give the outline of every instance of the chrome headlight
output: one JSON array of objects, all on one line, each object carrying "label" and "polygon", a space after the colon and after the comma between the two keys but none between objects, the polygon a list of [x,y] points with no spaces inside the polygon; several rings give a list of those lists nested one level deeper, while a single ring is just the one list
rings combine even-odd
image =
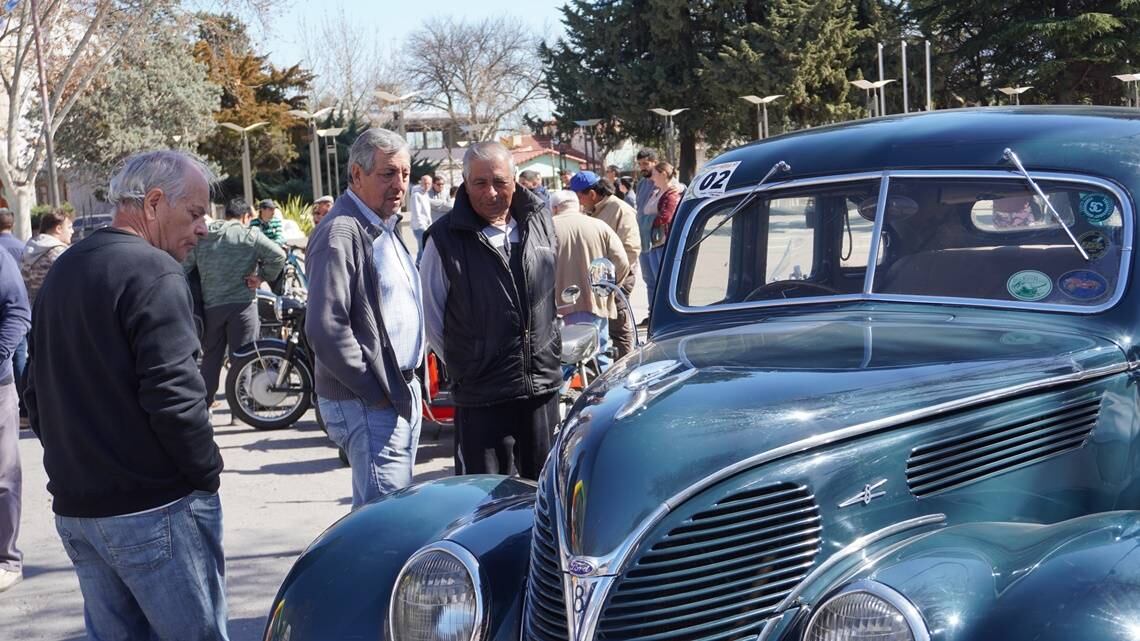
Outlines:
[{"label": "chrome headlight", "polygon": [[896,591],[876,581],[858,581],[846,587],[839,593],[821,604],[811,618],[804,634],[804,641],[858,641],[862,640],[889,641],[929,641],[929,634],[920,613],[908,600]]},{"label": "chrome headlight", "polygon": [[389,637],[395,641],[478,641],[483,635],[484,601],[477,560],[465,548],[449,541],[437,541],[417,551],[405,564],[396,580],[391,599],[389,615]]}]

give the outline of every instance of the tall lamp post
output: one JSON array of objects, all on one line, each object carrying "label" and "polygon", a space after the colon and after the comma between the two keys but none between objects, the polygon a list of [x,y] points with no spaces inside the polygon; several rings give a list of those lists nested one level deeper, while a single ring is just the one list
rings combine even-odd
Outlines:
[{"label": "tall lamp post", "polygon": [[286,113],[295,117],[307,120],[310,132],[310,167],[312,190],[314,201],[322,195],[321,190],[322,183],[318,144],[318,137],[316,127],[316,120],[326,115],[334,108],[330,106],[311,113],[304,110],[290,110]]},{"label": "tall lamp post", "polygon": [[595,127],[603,120],[598,118],[579,120],[573,122],[582,129],[583,133],[584,145],[587,159],[586,170],[592,170],[591,164],[597,165],[596,156]]},{"label": "tall lamp post", "polygon": [[[872,82],[864,79],[859,79],[848,82],[854,86],[867,92],[867,97],[869,117],[879,116],[883,115],[883,107],[884,101],[882,98],[881,91],[884,86],[896,80],[894,79],[887,79]],[[871,90],[878,92],[875,99],[871,98]]]},{"label": "tall lamp post", "polygon": [[769,95],[762,98],[754,95],[750,95],[740,96],[743,100],[756,105],[757,109],[758,123],[758,139],[766,139],[770,134],[768,124],[767,109],[767,105],[779,98],[783,97],[783,93],[774,95]]},{"label": "tall lamp post", "polygon": [[1133,73],[1131,74],[1126,74],[1114,75],[1113,77],[1127,84],[1131,83],[1133,90],[1133,95],[1132,106],[1140,109],[1140,81],[1140,73]]},{"label": "tall lamp post", "polygon": [[228,122],[219,123],[220,126],[238,133],[241,135],[242,145],[242,163],[243,185],[243,194],[247,203],[253,205],[253,193],[251,179],[251,165],[248,138],[248,134],[253,131],[270,123],[264,121],[256,123],[244,128],[236,124]]},{"label": "tall lamp post", "polygon": [[1032,86],[1020,86],[1018,87],[1006,87],[998,88],[998,91],[1006,95],[1011,99],[1015,101],[1014,105],[1020,105],[1019,95],[1025,92],[1032,88]]},{"label": "tall lamp post", "polygon": [[658,107],[649,109],[649,111],[666,118],[668,134],[668,149],[669,163],[676,164],[674,153],[674,134],[673,117],[689,108],[683,108],[668,110]]},{"label": "tall lamp post", "polygon": [[[317,131],[317,136],[325,140],[325,152],[326,172],[329,185],[328,195],[339,196],[339,163],[337,147],[335,137],[341,134],[345,129],[344,127],[326,128]],[[329,138],[333,138],[330,146]],[[332,157],[330,168],[330,156]],[[333,178],[335,170],[335,182]]]},{"label": "tall lamp post", "polygon": [[398,95],[382,90],[378,90],[373,93],[378,99],[386,103],[396,105],[396,109],[398,117],[398,132],[402,138],[406,137],[406,131],[404,113],[404,103],[421,92],[417,90],[403,95]]}]

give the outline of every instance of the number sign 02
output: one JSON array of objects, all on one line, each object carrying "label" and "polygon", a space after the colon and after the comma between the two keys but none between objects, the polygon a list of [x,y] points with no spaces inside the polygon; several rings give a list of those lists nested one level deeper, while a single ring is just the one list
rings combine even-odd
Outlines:
[{"label": "number sign 02", "polygon": [[722,194],[726,191],[730,178],[741,162],[737,161],[707,166],[703,168],[701,173],[694,181],[693,197],[700,198]]}]

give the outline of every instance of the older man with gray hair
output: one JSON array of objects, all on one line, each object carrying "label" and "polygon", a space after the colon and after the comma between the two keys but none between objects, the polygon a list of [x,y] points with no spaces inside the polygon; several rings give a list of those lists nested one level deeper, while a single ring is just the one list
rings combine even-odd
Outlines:
[{"label": "older man with gray hair", "polygon": [[217,493],[223,460],[214,441],[203,380],[196,364],[198,345],[189,286],[180,263],[205,234],[213,174],[197,157],[179,151],[153,151],[129,157],[111,180],[107,196],[116,207],[112,225],[94,232],[59,257],[46,277],[36,298],[26,394],[30,425],[42,442],[57,531],[79,577],[88,636],[95,639],[227,639],[221,504]]},{"label": "older man with gray hair", "polygon": [[396,213],[405,195],[412,165],[406,141],[394,132],[374,127],[361,134],[349,149],[350,185],[310,237],[307,247],[309,294],[305,331],[315,354],[315,382],[318,404],[331,440],[346,452],[352,472],[352,509],[411,483],[421,424],[421,397],[414,373],[424,356],[425,346],[421,292],[415,264],[397,229],[401,217]]},{"label": "older man with gray hair", "polygon": [[558,393],[561,383],[559,333],[555,326],[555,261],[557,242],[549,209],[534,192],[516,185],[514,163],[510,151],[499,142],[482,142],[469,147],[464,157],[463,177],[453,209],[428,229],[421,265],[427,334],[435,352],[443,358],[453,383],[452,396],[456,406],[457,474],[510,473],[512,461],[521,477],[536,480],[559,420]]}]

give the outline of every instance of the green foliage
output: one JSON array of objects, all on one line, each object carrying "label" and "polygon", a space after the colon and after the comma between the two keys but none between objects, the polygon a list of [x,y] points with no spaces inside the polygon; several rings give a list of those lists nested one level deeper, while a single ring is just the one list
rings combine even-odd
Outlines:
[{"label": "green foliage", "polygon": [[622,0],[602,2],[574,0],[562,8],[566,37],[539,51],[548,70],[547,88],[556,107],[555,116],[565,133],[573,120],[594,117],[611,117],[604,125],[603,146],[608,147],[627,136],[665,146],[663,118],[649,112],[650,107],[689,108],[675,118],[680,144],[680,173],[683,181],[693,174],[697,138],[714,147],[751,139],[756,131],[755,108],[740,99],[740,95],[781,93],[789,96],[769,109],[777,122],[786,117],[797,126],[810,126],[847,118],[856,111],[848,102],[847,75],[858,47],[871,31],[857,27],[858,10],[842,0],[709,0],[700,3],[681,0]]},{"label": "green foliage", "polygon": [[306,204],[299,196],[293,195],[280,204],[280,210],[284,218],[296,222],[307,237],[313,229],[313,222],[310,214],[311,210],[311,204]]},{"label": "green foliage", "polygon": [[1097,104],[1122,104],[1127,89],[1112,75],[1133,72],[1140,58],[1140,2],[1109,0],[1089,0],[1081,2],[1043,2],[1039,0],[996,3],[974,0],[946,3],[929,0],[915,0],[909,3],[909,16],[923,33],[929,33],[935,53],[938,105],[942,107],[1006,102],[996,89],[1008,85],[1030,85],[1034,88],[1020,98],[1023,103]]},{"label": "green foliage", "polygon": [[[36,234],[39,227],[40,220],[44,214],[53,211],[54,208],[46,204],[34,206],[30,211],[30,223],[33,237]],[[73,205],[68,200],[61,203],[60,209],[69,217],[74,219],[76,211]]]},{"label": "green foliage", "polygon": [[213,132],[214,124],[212,113],[218,108],[221,88],[206,78],[206,66],[195,61],[178,22],[167,23],[157,18],[147,38],[139,38],[136,43],[118,50],[106,73],[98,77],[93,89],[77,102],[55,136],[57,153],[76,167],[99,177],[108,174],[121,159],[140,150],[168,147],[190,147],[194,141]]},{"label": "green foliage", "polygon": [[430,159],[420,158],[417,153],[411,160],[411,171],[410,184],[415,185],[423,175],[427,174],[434,175],[441,161],[432,162]]},{"label": "green foliage", "polygon": [[[257,55],[252,48],[244,25],[233,15],[199,14],[198,40],[194,46],[194,58],[207,68],[210,80],[221,87],[220,109],[213,114],[216,123],[228,122],[246,127],[258,122],[268,122],[267,126],[248,134],[251,164],[255,172],[282,172],[297,156],[296,141],[308,135],[307,123],[287,114],[289,110],[306,108],[307,92],[313,75],[297,66],[280,69],[269,63],[266,55]],[[201,143],[201,151],[220,164],[224,172],[241,180],[242,137],[238,133],[219,127]]]}]

